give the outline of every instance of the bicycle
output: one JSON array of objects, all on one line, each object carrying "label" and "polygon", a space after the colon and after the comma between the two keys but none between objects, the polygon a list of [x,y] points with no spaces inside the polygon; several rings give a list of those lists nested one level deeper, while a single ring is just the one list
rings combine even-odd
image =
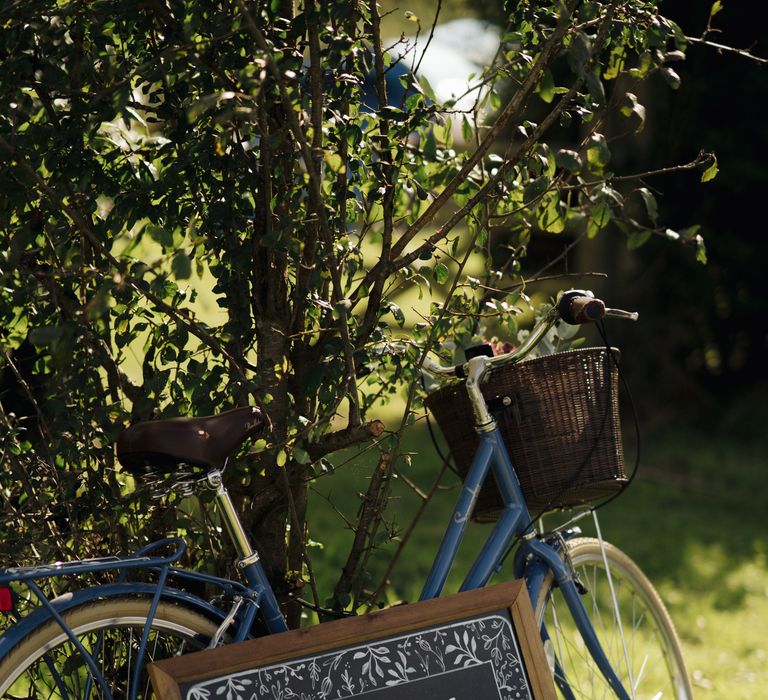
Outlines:
[{"label": "bicycle", "polygon": [[[14,698],[146,698],[152,694],[145,665],[152,660],[286,630],[287,625],[258,557],[237,515],[222,479],[228,455],[266,427],[260,410],[250,406],[203,418],[160,420],[131,426],[118,438],[118,456],[124,468],[136,475],[174,472],[182,464],[202,471],[197,481],[211,490],[236,551],[243,583],[173,567],[185,550],[183,540],[169,537],[129,555],[5,570],[0,577],[0,609],[11,609],[9,585],[26,585],[40,605],[0,636],[0,696]],[[520,347],[502,355],[477,354],[458,366],[444,367],[427,358],[423,368],[434,377],[458,376],[465,380],[479,445],[468,473],[420,599],[438,598],[485,479],[492,471],[503,507],[494,528],[461,586],[461,591],[485,586],[515,545],[514,576],[525,580],[557,689],[565,699],[604,697],[692,699],[692,690],[677,635],[663,603],[644,574],[623,552],[603,540],[595,517],[598,539],[580,537],[575,521],[595,510],[589,507],[550,532],[540,532],[529,510],[499,427],[490,412],[480,384],[492,369],[519,362],[535,347],[558,320],[580,325],[607,317],[636,318],[636,314],[610,309],[588,292],[566,292]],[[79,590],[49,601],[37,582],[52,576],[76,576],[103,571],[120,572],[116,582]],[[221,594],[211,601],[184,590],[184,584],[203,584],[217,588]],[[157,580],[147,582],[127,580],[133,571],[153,572]]]}]

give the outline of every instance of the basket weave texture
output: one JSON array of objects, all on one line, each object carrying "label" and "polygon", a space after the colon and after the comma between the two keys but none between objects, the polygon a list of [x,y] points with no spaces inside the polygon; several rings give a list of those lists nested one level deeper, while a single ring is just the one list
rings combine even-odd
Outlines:
[{"label": "basket weave texture", "polygon": [[[480,388],[501,430],[530,511],[535,515],[540,511],[587,504],[614,494],[626,483],[620,427],[618,397],[618,369],[607,348],[588,348],[549,355],[490,370]],[[472,407],[463,381],[440,388],[427,397],[426,404],[441,428],[460,474],[466,476],[479,443],[474,427]],[[504,504],[491,475],[481,490],[473,517],[477,520],[488,521],[495,519]]]}]

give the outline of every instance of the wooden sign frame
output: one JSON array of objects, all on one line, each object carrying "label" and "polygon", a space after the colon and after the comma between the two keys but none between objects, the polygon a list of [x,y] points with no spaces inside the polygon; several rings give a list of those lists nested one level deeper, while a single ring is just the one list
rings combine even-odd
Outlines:
[{"label": "wooden sign frame", "polygon": [[[363,698],[373,700],[396,698],[440,698],[460,700],[464,698],[555,700],[554,686],[526,588],[521,580],[402,606],[162,660],[149,665],[150,678],[159,700],[200,700],[222,698],[249,700],[278,697],[302,699]],[[495,689],[493,693],[483,692],[486,687]]]}]

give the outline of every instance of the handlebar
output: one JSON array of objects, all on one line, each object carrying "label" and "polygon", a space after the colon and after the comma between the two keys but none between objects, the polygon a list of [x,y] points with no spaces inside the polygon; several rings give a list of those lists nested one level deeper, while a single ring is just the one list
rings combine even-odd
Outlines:
[{"label": "handlebar", "polygon": [[[524,343],[510,352],[490,357],[485,356],[475,364],[482,364],[483,371],[491,367],[519,361],[529,353],[559,319],[570,325],[579,325],[600,320],[604,318],[613,318],[636,321],[639,317],[639,313],[607,308],[603,301],[594,297],[591,291],[571,290],[562,294],[555,305],[534,328]],[[452,375],[462,378],[468,376],[468,367],[475,358],[463,364],[445,367],[426,357],[421,367],[433,376]]]},{"label": "handlebar", "polygon": [[561,319],[566,323],[570,325],[578,325],[589,322],[594,322],[605,317],[606,308],[603,301],[578,290],[573,290],[563,294],[557,304],[556,309]]},{"label": "handlebar", "polygon": [[603,318],[610,317],[626,320],[638,321],[639,313],[607,308],[602,300],[594,297],[591,292],[587,292],[580,290],[572,290],[563,294],[558,301],[555,308],[559,314],[561,320],[570,325],[579,325],[590,322],[595,322]]}]

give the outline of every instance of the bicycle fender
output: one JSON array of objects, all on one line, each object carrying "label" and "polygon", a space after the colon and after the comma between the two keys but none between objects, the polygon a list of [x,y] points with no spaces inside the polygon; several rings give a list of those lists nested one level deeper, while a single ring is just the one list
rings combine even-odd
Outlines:
[{"label": "bicycle fender", "polygon": [[[94,587],[64,594],[51,601],[51,604],[60,614],[84,603],[124,596],[154,595],[157,587],[151,584],[131,583],[123,583]],[[0,660],[11,651],[24,637],[52,619],[48,611],[39,607],[35,612],[31,613],[20,620],[0,636]],[[190,608],[216,622],[222,622],[227,614],[201,598],[174,588],[164,588],[160,600],[175,602]]]}]

